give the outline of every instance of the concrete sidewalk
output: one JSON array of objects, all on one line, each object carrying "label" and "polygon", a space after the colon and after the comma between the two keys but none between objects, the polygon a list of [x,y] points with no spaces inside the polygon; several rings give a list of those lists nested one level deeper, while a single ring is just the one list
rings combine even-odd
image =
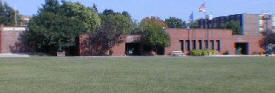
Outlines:
[{"label": "concrete sidewalk", "polygon": [[[210,55],[212,56],[208,56],[211,57],[267,57],[264,55]],[[275,55],[270,55],[270,57],[271,57],[275,56]]]},{"label": "concrete sidewalk", "polygon": [[1,53],[0,55],[0,59],[2,57],[29,57],[31,56],[27,54],[15,53]]}]

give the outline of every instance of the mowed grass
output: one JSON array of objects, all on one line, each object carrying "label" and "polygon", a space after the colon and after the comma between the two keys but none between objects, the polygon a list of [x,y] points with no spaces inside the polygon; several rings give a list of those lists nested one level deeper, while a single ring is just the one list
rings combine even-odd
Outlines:
[{"label": "mowed grass", "polygon": [[185,57],[181,58],[165,57],[93,57],[88,57],[84,58],[78,57],[58,58],[52,57],[34,57],[32,58],[0,58],[0,93],[275,93],[275,58],[255,57],[216,58],[208,57]]}]

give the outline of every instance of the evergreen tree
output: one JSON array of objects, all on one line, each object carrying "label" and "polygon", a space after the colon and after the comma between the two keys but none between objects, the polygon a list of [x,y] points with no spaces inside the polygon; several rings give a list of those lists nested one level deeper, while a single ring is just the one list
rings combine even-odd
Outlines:
[{"label": "evergreen tree", "polygon": [[4,2],[3,4],[2,0],[0,0],[0,24],[6,25],[9,26],[13,26],[18,25],[21,21],[22,23],[21,16],[18,11],[17,11],[11,7],[6,3]]}]

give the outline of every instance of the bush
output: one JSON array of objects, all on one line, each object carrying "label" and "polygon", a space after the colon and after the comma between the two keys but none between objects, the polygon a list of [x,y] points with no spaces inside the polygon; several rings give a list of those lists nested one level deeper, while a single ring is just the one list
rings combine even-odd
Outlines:
[{"label": "bush", "polygon": [[202,56],[215,55],[215,51],[213,50],[192,50],[191,53],[192,56]]},{"label": "bush", "polygon": [[191,53],[191,55],[196,56],[202,56],[203,55],[203,51],[201,50],[192,50]]}]

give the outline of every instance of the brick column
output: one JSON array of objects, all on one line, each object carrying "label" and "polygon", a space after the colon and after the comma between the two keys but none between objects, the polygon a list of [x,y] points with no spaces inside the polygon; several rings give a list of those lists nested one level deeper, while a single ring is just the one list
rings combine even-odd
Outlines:
[{"label": "brick column", "polygon": [[2,53],[2,33],[4,26],[5,25],[0,25],[0,53]]}]

